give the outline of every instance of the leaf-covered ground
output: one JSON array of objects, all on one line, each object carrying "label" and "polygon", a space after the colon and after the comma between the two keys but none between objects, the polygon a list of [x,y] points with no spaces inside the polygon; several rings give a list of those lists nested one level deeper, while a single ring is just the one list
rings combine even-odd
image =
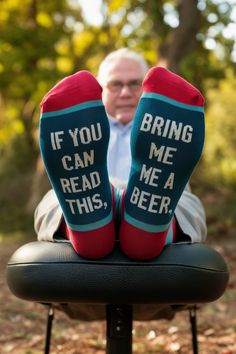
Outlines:
[{"label": "leaf-covered ground", "polygon": [[[47,308],[39,304],[23,301],[14,297],[7,288],[4,274],[7,261],[18,245],[2,242],[0,246],[1,271],[0,286],[0,353],[23,354],[36,354],[43,353],[46,316],[47,316]],[[203,306],[198,312],[198,326],[199,354],[236,354],[236,243],[230,241],[222,245],[211,245],[222,253],[229,266],[231,275],[229,284],[224,295],[218,301]],[[175,353],[188,354],[192,352],[191,345],[191,337],[188,316],[188,312],[184,311],[177,314],[173,320],[169,321],[165,320],[146,322],[134,322],[133,339],[133,354]],[[58,311],[55,315],[51,348],[51,354],[59,353],[68,354],[105,354],[105,344],[106,329],[105,322],[97,322],[87,323],[69,319],[65,314]]]}]

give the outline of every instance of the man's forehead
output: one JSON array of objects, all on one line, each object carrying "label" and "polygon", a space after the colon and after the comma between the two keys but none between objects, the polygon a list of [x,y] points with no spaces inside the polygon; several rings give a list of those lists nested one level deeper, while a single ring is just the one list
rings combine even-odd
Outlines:
[{"label": "man's forehead", "polygon": [[126,58],[121,58],[114,60],[108,64],[106,72],[106,78],[109,79],[121,77],[124,78],[128,76],[134,78],[134,79],[138,79],[142,77],[142,69],[141,64],[136,61],[132,59]]}]

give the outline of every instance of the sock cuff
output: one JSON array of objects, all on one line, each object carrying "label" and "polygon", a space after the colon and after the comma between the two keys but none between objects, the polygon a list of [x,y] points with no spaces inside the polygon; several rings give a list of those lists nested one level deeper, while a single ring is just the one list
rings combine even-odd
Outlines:
[{"label": "sock cuff", "polygon": [[72,224],[68,222],[67,223],[67,224],[72,230],[84,232],[99,229],[105,226],[111,222],[113,218],[113,212],[111,211],[106,217],[102,219],[95,222],[93,222],[89,224]]},{"label": "sock cuff", "polygon": [[117,219],[120,223],[120,221],[122,217],[122,191],[119,189],[113,186],[112,185],[113,189],[113,214],[116,221]]},{"label": "sock cuff", "polygon": [[166,239],[165,244],[166,245],[173,243],[175,241],[177,232],[177,227],[175,217],[173,217],[170,224],[167,235]]},{"label": "sock cuff", "polygon": [[204,103],[204,99],[200,91],[184,79],[176,74],[162,67],[152,67],[147,74],[144,79],[143,84],[143,92],[150,92],[162,95],[170,98],[184,104],[203,107]]},{"label": "sock cuff", "polygon": [[169,228],[170,223],[163,225],[158,225],[154,224],[154,225],[143,222],[138,220],[139,219],[134,218],[125,211],[124,212],[124,220],[129,224],[137,228],[146,232],[155,233],[163,232]]}]

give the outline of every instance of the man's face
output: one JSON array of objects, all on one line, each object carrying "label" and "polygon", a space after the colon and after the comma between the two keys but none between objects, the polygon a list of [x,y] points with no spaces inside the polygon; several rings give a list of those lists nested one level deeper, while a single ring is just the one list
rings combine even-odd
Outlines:
[{"label": "man's face", "polygon": [[118,120],[121,124],[126,124],[132,120],[140,97],[142,93],[142,88],[141,84],[143,79],[142,70],[139,63],[131,59],[121,58],[113,62],[109,66],[103,87],[103,100],[107,113],[114,118]]}]

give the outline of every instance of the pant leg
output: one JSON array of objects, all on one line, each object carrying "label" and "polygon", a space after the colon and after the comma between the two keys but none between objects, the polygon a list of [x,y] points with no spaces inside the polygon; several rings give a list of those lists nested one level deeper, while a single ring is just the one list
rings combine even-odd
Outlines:
[{"label": "pant leg", "polygon": [[[203,206],[198,197],[191,192],[189,186],[187,186],[180,199],[175,212],[175,216],[178,224],[183,234],[189,237],[190,242],[201,242],[205,241],[207,232],[205,214]],[[62,212],[56,196],[53,190],[50,190],[44,197],[39,204],[36,209],[34,217],[34,224],[37,237],[39,241],[57,241],[56,232],[60,225],[62,217]]]},{"label": "pant leg", "polygon": [[[50,190],[43,198],[38,205],[35,211],[34,216],[34,226],[37,236],[38,241],[55,241],[58,239],[54,236],[60,225],[62,217],[62,211],[55,193],[53,190]],[[61,242],[64,239],[60,239]]]},{"label": "pant leg", "polygon": [[187,185],[180,199],[175,212],[175,216],[180,229],[184,235],[189,236],[191,243],[200,242],[204,242],[206,238],[207,234],[206,219],[204,208],[201,202],[198,197],[191,192],[189,185]]}]

